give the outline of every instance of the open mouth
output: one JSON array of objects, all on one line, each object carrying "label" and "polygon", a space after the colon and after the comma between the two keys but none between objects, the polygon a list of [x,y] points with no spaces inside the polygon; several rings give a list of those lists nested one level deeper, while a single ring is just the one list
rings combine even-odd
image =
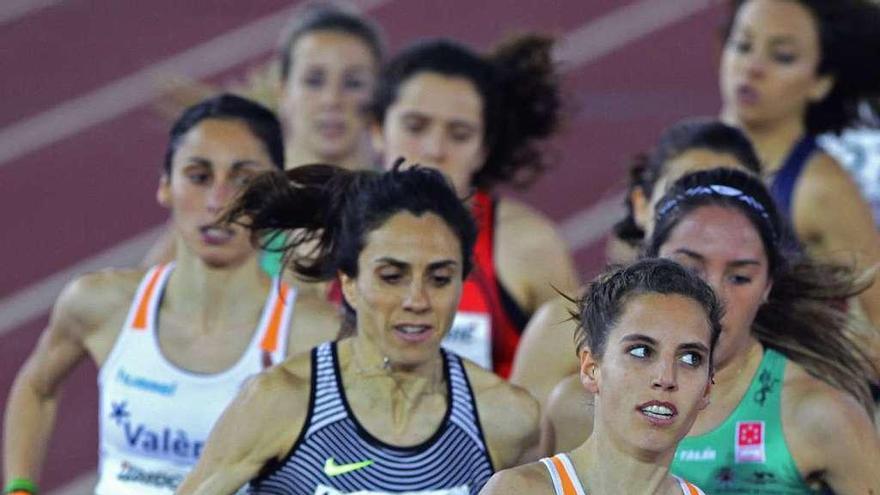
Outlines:
[{"label": "open mouth", "polygon": [[637,410],[651,422],[651,423],[659,426],[671,424],[678,413],[675,405],[667,402],[651,401],[637,407]]},{"label": "open mouth", "polygon": [[401,339],[407,342],[417,343],[425,341],[431,338],[433,327],[430,325],[408,324],[403,324],[399,325],[395,325],[394,328],[395,334]]},{"label": "open mouth", "polygon": [[203,242],[210,245],[219,245],[227,243],[235,236],[235,232],[230,228],[211,225],[199,228],[201,236]]},{"label": "open mouth", "polygon": [[755,89],[748,85],[743,84],[738,86],[736,92],[736,97],[740,104],[747,105],[756,105],[759,101],[759,95]]}]

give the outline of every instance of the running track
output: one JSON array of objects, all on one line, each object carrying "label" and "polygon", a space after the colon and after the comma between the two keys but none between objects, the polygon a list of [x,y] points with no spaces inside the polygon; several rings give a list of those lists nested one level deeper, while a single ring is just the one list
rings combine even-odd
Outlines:
[{"label": "running track", "polygon": [[[0,245],[0,256],[8,262],[0,283],[0,395],[5,400],[15,374],[47,321],[47,304],[71,273],[92,266],[123,265],[137,259],[150,239],[149,230],[162,223],[167,214],[153,200],[168,125],[151,110],[156,76],[162,73],[186,74],[219,83],[240,77],[247,67],[267,59],[291,3],[280,0],[253,2],[151,0],[4,0],[0,6],[0,96],[0,208],[7,233]],[[664,126],[683,116],[715,114],[718,106],[715,71],[716,29],[722,16],[719,0],[433,0],[365,0],[358,2],[386,28],[393,49],[421,36],[452,36],[484,48],[506,34],[531,29],[547,30],[565,39],[558,54],[567,72],[567,87],[578,111],[553,147],[560,159],[555,169],[521,197],[558,221],[576,251],[578,265],[585,278],[602,266],[603,236],[619,209],[618,193],[624,185],[626,157],[650,144]],[[97,413],[94,365],[82,365],[68,380],[42,483],[44,490],[61,487],[92,471],[96,462]],[[54,493],[86,493],[73,485]]]}]

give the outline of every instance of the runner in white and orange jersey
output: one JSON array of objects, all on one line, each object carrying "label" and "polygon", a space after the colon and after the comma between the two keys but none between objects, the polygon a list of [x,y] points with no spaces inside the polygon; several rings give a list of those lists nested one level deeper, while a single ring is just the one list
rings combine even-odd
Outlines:
[{"label": "runner in white and orange jersey", "polygon": [[171,494],[198,458],[212,425],[246,379],[295,352],[335,337],[335,311],[322,302],[298,295],[294,289],[262,273],[246,230],[213,225],[219,214],[245,183],[267,170],[284,168],[280,124],[270,111],[246,99],[224,94],[188,108],[173,126],[157,196],[160,203],[171,210],[177,240],[176,261],[144,271],[110,270],[83,276],[69,284],[56,303],[48,327],[15,381],[6,410],[4,461],[5,476],[16,493],[33,493],[58,409],[58,393],[72,368],[89,356],[99,367],[100,409],[100,474],[96,494]]},{"label": "runner in white and orange jersey", "polygon": [[481,493],[486,495],[517,493],[557,495],[678,494],[690,495],[703,494],[697,487],[669,473],[669,468],[677,445],[694,423],[700,410],[708,405],[713,372],[712,355],[721,331],[721,306],[712,289],[696,275],[671,261],[652,258],[602,275],[592,282],[578,305],[578,328],[575,339],[580,360],[580,378],[584,388],[594,394],[593,433],[587,441],[574,450],[496,474]]}]

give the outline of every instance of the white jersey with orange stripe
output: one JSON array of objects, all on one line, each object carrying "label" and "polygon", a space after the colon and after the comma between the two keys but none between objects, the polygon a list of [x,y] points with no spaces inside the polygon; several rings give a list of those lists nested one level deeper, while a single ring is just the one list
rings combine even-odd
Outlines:
[{"label": "white jersey with orange stripe", "polygon": [[[569,457],[563,452],[552,457],[541,459],[541,462],[545,465],[549,472],[554,488],[556,495],[587,495],[581,482],[576,473]],[[683,495],[705,495],[701,489],[691,483],[678,477],[673,476],[678,482],[681,488]]]},{"label": "white jersey with orange stripe", "polygon": [[158,310],[163,291],[174,266],[170,264],[157,266],[147,272],[139,287],[121,332],[98,376],[100,444],[99,481],[95,491],[97,495],[170,495],[197,461],[212,427],[228,404],[237,394],[244,381],[268,366],[285,358],[289,328],[296,296],[295,290],[274,279],[259,324],[250,343],[238,362],[225,371],[214,374],[198,374],[177,367],[164,357],[159,346],[157,331]]}]

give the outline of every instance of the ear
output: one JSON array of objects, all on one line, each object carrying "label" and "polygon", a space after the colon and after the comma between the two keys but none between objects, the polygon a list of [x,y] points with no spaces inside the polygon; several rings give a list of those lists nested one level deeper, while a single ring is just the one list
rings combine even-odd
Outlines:
[{"label": "ear", "polygon": [[170,178],[167,173],[163,173],[160,180],[156,195],[157,202],[162,206],[166,208],[171,208],[172,206],[171,196],[170,189]]},{"label": "ear", "polygon": [[599,374],[600,376],[599,364],[590,350],[585,348],[581,351],[579,356],[580,362],[580,379],[586,390],[592,394],[596,395],[599,394]]},{"label": "ear", "polygon": [[811,102],[816,103],[825,99],[834,87],[836,80],[835,76],[829,74],[827,75],[820,75],[815,84],[814,84],[809,96]]},{"label": "ear", "polygon": [[710,397],[711,389],[713,384],[714,376],[714,371],[712,371],[705,387],[702,395],[698,404],[698,410],[703,410],[710,405]]},{"label": "ear", "polygon": [[633,215],[636,224],[644,230],[650,219],[648,218],[649,214],[648,201],[645,190],[640,186],[634,186],[629,194],[632,207]]},{"label": "ear", "polygon": [[338,275],[342,292],[346,302],[354,309],[357,310],[357,294],[356,279],[349,276],[340,271]]},{"label": "ear", "polygon": [[769,279],[766,287],[762,295],[762,303],[766,303],[768,301],[770,292],[772,291],[773,285],[773,281]]},{"label": "ear", "polygon": [[370,124],[370,139],[372,146],[376,153],[383,155],[385,151],[384,140],[384,136],[383,127],[376,120],[372,120]]}]

